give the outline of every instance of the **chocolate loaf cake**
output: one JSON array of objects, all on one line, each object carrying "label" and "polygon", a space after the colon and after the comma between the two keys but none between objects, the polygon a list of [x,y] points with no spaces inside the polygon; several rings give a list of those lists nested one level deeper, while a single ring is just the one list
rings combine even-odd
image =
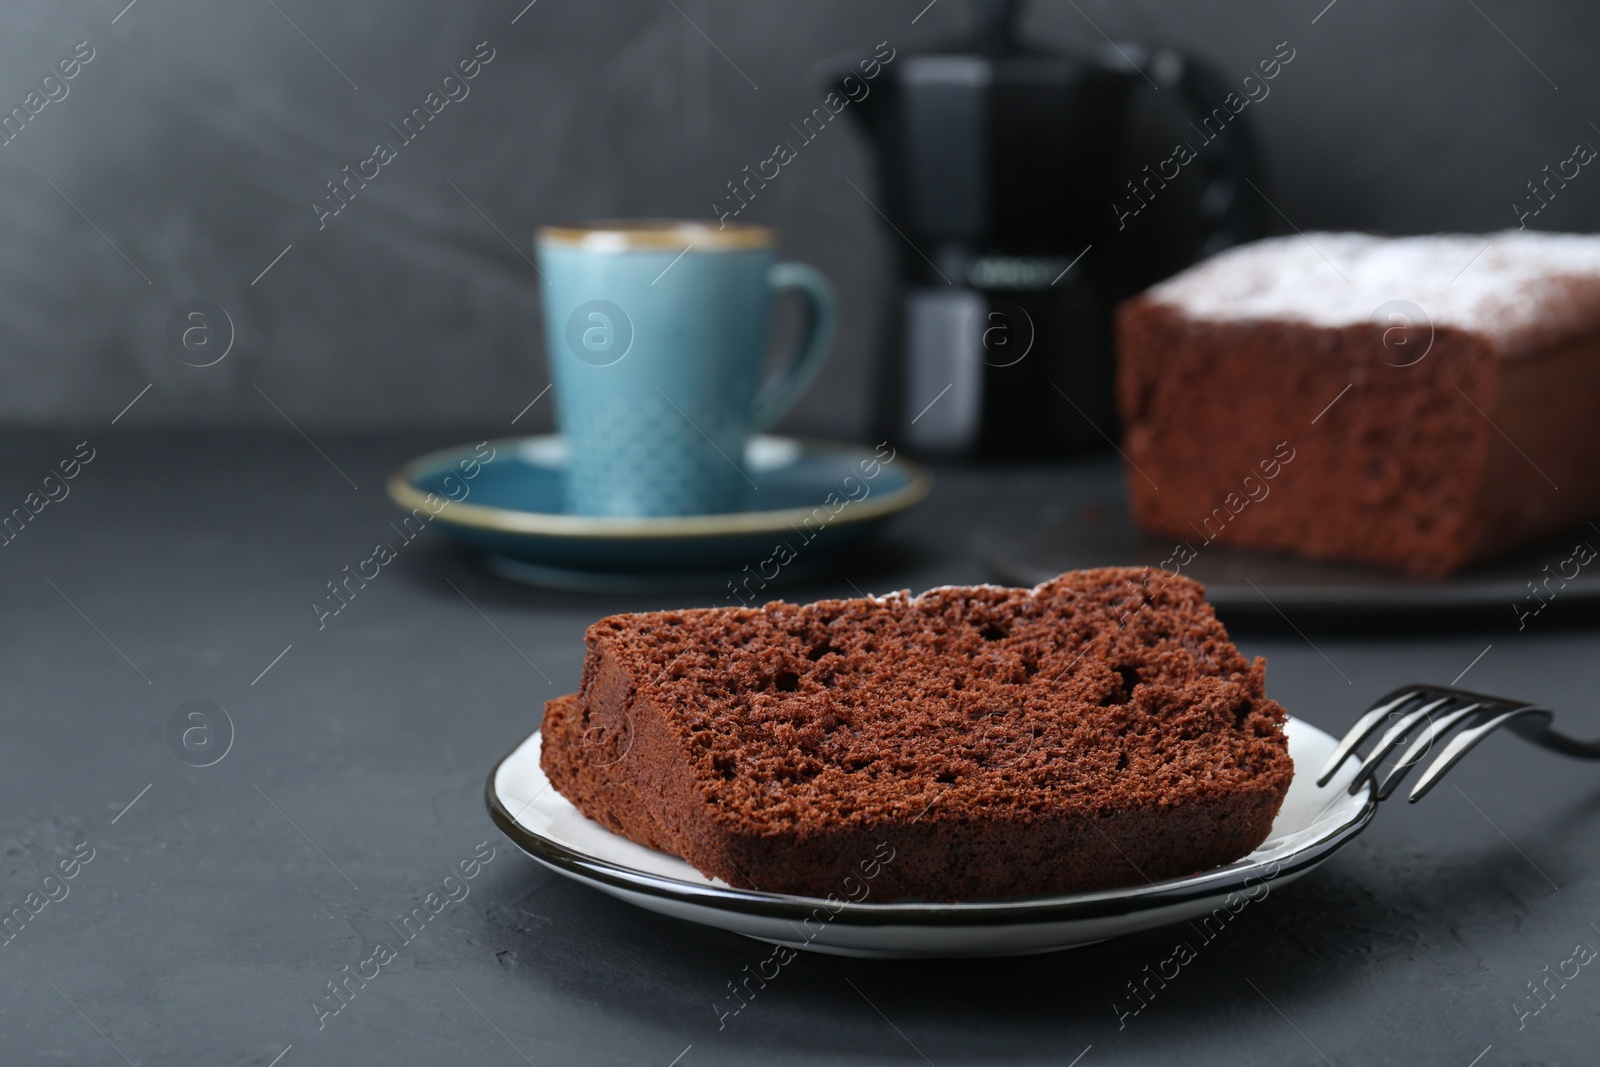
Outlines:
[{"label": "chocolate loaf cake", "polygon": [[542,767],[556,789],[592,820],[641,844],[681,856],[699,870],[737,887],[821,896],[844,895],[870,862],[872,899],[966,900],[1136,884],[1198,872],[1246,855],[1265,839],[1292,777],[1281,707],[1264,695],[1264,661],[1242,658],[1192,580],[1131,567],[1069,573],[1031,590],[978,586],[872,598],[612,616],[591,626],[580,692],[548,703],[542,729]]},{"label": "chocolate loaf cake", "polygon": [[1222,253],[1122,305],[1118,317],[1118,387],[1133,517],[1146,530],[1200,551],[1211,542],[1328,560],[1372,563],[1436,577],[1570,527],[1600,512],[1600,283],[1600,237],[1512,231],[1484,236],[1383,237],[1319,233],[1268,240]]}]

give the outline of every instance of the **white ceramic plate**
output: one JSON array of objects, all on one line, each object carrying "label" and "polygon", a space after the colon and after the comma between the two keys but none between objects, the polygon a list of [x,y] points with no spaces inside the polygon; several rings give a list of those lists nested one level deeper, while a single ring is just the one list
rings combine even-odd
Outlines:
[{"label": "white ceramic plate", "polygon": [[1047,952],[1080,946],[1197,917],[1245,899],[1254,900],[1313,869],[1368,824],[1377,806],[1371,782],[1354,794],[1345,791],[1358,763],[1352,759],[1324,789],[1315,785],[1314,774],[1332,754],[1337,740],[1308,723],[1289,717],[1285,729],[1297,771],[1267,841],[1247,857],[1203,874],[1105,891],[1021,897],[963,903],[832,903],[819,898],[741,890],[703,875],[678,858],[634,844],[589,820],[551,787],[539,764],[541,736],[535,731],[495,767],[487,783],[487,802],[493,820],[521,849],[552,870],[651,911],[799,949],[857,957],[900,958],[996,956]]}]

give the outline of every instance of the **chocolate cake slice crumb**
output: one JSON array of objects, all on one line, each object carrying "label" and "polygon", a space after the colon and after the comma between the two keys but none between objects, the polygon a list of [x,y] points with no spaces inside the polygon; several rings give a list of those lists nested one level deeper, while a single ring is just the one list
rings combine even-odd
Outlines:
[{"label": "chocolate cake slice crumb", "polygon": [[796,605],[666,611],[606,617],[589,628],[581,689],[546,705],[540,762],[554,787],[588,817],[635,842],[680,856],[704,873],[740,888],[844,898],[865,861],[883,860],[870,884],[871,899],[965,900],[1122,886],[1195,873],[1243,857],[1264,841],[1293,776],[1280,706],[1264,695],[1265,663],[1242,658],[1192,580],[1144,567],[1071,572],[1031,590],[976,586]]}]

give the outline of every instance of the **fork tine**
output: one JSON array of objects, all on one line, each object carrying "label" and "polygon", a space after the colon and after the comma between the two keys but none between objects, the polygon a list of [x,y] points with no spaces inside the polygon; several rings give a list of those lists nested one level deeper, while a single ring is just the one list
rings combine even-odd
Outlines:
[{"label": "fork tine", "polygon": [[1430,717],[1433,711],[1452,701],[1452,697],[1448,696],[1436,700],[1406,714],[1386,732],[1378,743],[1360,764],[1348,788],[1353,793],[1368,776],[1374,772],[1381,761],[1418,723]]},{"label": "fork tine", "polygon": [[1388,798],[1438,743],[1455,733],[1424,770],[1408,795],[1412,803],[1419,801],[1456,764],[1489,735],[1507,723],[1520,737],[1542,748],[1571,757],[1600,761],[1600,739],[1587,740],[1571,737],[1552,728],[1554,714],[1549,708],[1450,687],[1413,684],[1384,694],[1379,704],[1364,713],[1338,743],[1316,783],[1324,788],[1341,765],[1388,719],[1399,713],[1399,719],[1383,734],[1372,752],[1361,760],[1348,785],[1352,793],[1362,785],[1376,783],[1379,763],[1425,720],[1431,720],[1419,736],[1409,745],[1373,793],[1376,802]]},{"label": "fork tine", "polygon": [[1464,708],[1451,712],[1430,724],[1427,730],[1409,746],[1378,788],[1377,798],[1381,801],[1390,796],[1416,763],[1430,750],[1433,743],[1451,731],[1463,720],[1479,714],[1483,707],[1481,703],[1474,703]]},{"label": "fork tine", "polygon": [[1326,785],[1340,765],[1387,717],[1392,711],[1419,696],[1419,692],[1413,688],[1397,698],[1374,708],[1363,714],[1341,740],[1335,751],[1323,768],[1317,780],[1318,787]]},{"label": "fork tine", "polygon": [[1553,714],[1549,709],[1536,706],[1527,705],[1504,712],[1481,724],[1457,734],[1446,746],[1439,756],[1429,765],[1410,792],[1407,799],[1413,804],[1428,793],[1441,778],[1474,747],[1502,725],[1512,720],[1527,717],[1539,717],[1546,726],[1553,720]]}]

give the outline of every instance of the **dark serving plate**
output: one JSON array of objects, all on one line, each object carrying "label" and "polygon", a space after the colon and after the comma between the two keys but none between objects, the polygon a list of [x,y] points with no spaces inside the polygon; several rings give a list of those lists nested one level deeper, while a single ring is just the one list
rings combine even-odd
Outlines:
[{"label": "dark serving plate", "polygon": [[[1226,617],[1375,616],[1469,610],[1479,613],[1503,612],[1507,621],[1524,622],[1545,609],[1568,609],[1600,602],[1600,559],[1563,582],[1552,578],[1549,588],[1539,583],[1561,572],[1572,575],[1574,547],[1581,542],[1600,548],[1600,530],[1588,523],[1560,537],[1510,557],[1432,581],[1378,568],[1327,564],[1196,543],[1197,557],[1180,572],[1205,584],[1209,601]],[[1129,518],[1121,461],[1114,457],[1081,463],[1076,476],[1048,505],[1033,525],[985,535],[984,556],[995,576],[1009,583],[1031,586],[1068,570],[1104,566],[1158,566],[1173,557],[1174,541],[1144,535]]]}]

